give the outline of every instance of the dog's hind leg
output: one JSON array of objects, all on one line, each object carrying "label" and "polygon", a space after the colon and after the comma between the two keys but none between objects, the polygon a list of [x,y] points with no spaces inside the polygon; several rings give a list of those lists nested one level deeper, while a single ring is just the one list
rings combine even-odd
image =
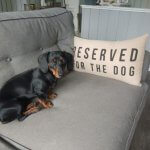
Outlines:
[{"label": "dog's hind leg", "polygon": [[50,101],[42,100],[44,99],[35,98],[34,101],[33,101],[28,105],[27,106],[25,110],[24,111],[23,113],[22,111],[22,115],[19,115],[21,116],[17,119],[20,121],[22,121],[30,115],[39,111],[42,109],[46,109],[51,108],[53,107],[53,103]]},{"label": "dog's hind leg", "polygon": [[22,121],[32,114],[38,112],[39,110],[39,108],[37,107],[33,107],[31,108],[28,110],[27,110],[21,114],[18,118],[18,121]]},{"label": "dog's hind leg", "polygon": [[11,101],[13,102],[8,102],[1,105],[0,110],[0,120],[3,124],[8,123],[18,118],[18,117],[21,113],[22,109],[22,106],[16,101]]},{"label": "dog's hind leg", "polygon": [[23,113],[25,116],[28,115],[30,115],[39,111],[39,108],[35,106],[36,107],[33,107]]}]

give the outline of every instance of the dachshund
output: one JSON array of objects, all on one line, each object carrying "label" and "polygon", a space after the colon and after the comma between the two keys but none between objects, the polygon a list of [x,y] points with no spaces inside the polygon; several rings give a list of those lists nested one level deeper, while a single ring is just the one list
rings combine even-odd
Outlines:
[{"label": "dachshund", "polygon": [[0,120],[4,125],[4,123],[8,123],[16,119],[18,119],[18,121],[22,121],[27,117],[30,115],[39,111],[42,109],[49,108],[53,107],[53,104],[51,100],[57,96],[57,94],[53,92],[52,91],[56,84],[58,79],[63,77],[65,73],[66,67],[68,71],[73,71],[73,55],[69,53],[62,51],[51,51],[53,52],[48,52],[43,54],[39,56],[38,61],[39,66],[36,68],[27,71],[17,75],[8,80],[2,87],[0,91]]}]

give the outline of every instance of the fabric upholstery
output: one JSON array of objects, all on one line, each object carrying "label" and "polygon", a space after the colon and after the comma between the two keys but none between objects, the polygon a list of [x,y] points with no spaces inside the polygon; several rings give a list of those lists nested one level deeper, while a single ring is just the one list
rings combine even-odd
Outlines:
[{"label": "fabric upholstery", "polygon": [[147,41],[148,36],[147,34],[142,36],[135,39],[128,40],[122,41],[109,41],[93,40],[89,40],[81,38],[75,37],[74,41],[75,59],[75,70],[77,71],[89,73],[106,77],[111,78],[125,82],[132,85],[140,86],[141,84],[142,70],[144,58],[146,41]]},{"label": "fabric upholstery", "polygon": [[144,83],[142,87],[132,86],[116,80],[106,78],[88,74],[76,72],[72,72],[60,81],[59,81],[56,89],[56,93],[58,93],[58,97],[54,101],[54,108],[48,110],[44,110],[38,113],[34,114],[29,117],[23,122],[19,123],[17,120],[9,124],[4,125],[0,125],[0,132],[4,135],[8,136],[14,140],[32,149],[41,150],[45,150],[49,149],[56,150],[114,150],[127,150],[131,140],[134,129],[137,123],[137,119],[140,115],[145,101],[144,97],[147,92],[148,86]]},{"label": "fabric upholstery", "polygon": [[1,144],[0,142],[0,149],[3,150],[14,150],[16,149],[12,149],[9,147],[4,143],[3,144],[0,140]]},{"label": "fabric upholstery", "polygon": [[145,52],[144,61],[142,71],[142,77],[141,81],[146,81],[148,76],[148,72],[150,65],[150,52],[146,51]]},{"label": "fabric upholstery", "polygon": [[[12,12],[0,13],[0,69],[2,70],[0,76],[0,86],[7,80],[18,72],[22,72],[33,67],[37,66],[37,61],[35,61],[39,53],[42,53],[41,48],[45,48],[49,47],[53,48],[50,50],[64,50],[68,52],[72,53],[73,38],[74,34],[73,18],[71,13],[65,9],[59,8],[53,8],[51,9],[46,9],[38,11],[21,12]],[[6,63],[6,58],[10,58],[13,60]]]}]

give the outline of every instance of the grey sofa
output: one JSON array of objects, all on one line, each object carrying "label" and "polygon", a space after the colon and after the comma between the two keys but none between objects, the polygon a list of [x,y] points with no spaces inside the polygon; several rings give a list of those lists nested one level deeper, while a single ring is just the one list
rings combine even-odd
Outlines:
[{"label": "grey sofa", "polygon": [[[3,140],[7,141],[19,149],[48,150],[128,150],[136,127],[140,116],[144,107],[149,90],[149,86],[144,80],[141,87],[132,86],[122,82],[106,78],[93,75],[76,72],[72,72],[58,82],[56,89],[55,89],[59,96],[54,101],[55,108],[44,110],[32,115],[22,122],[14,121],[8,124],[0,124],[0,135]],[[72,14],[64,9],[55,8],[45,10],[30,12],[8,13],[0,14],[0,86],[7,80],[16,74],[37,66],[37,58],[42,53],[45,48],[50,51],[55,50],[64,50],[72,53],[74,31]],[[146,56],[150,55],[147,51]]]}]

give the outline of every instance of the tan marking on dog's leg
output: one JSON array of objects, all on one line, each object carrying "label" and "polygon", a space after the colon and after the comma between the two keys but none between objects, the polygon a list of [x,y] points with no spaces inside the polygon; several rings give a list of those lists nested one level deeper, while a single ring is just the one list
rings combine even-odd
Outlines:
[{"label": "tan marking on dog's leg", "polygon": [[49,91],[48,94],[48,99],[53,99],[57,97],[57,94],[51,91]]},{"label": "tan marking on dog's leg", "polygon": [[53,107],[53,103],[49,101],[39,99],[38,101],[43,107],[47,109]]},{"label": "tan marking on dog's leg", "polygon": [[23,115],[29,115],[33,113],[35,113],[39,111],[38,107],[34,107],[24,112]]},{"label": "tan marking on dog's leg", "polygon": [[50,108],[52,108],[54,106],[52,102],[50,101],[46,102],[47,104],[46,105]]},{"label": "tan marking on dog's leg", "polygon": [[32,108],[33,107],[37,106],[36,105],[36,103],[31,103],[27,106],[27,110]]}]

